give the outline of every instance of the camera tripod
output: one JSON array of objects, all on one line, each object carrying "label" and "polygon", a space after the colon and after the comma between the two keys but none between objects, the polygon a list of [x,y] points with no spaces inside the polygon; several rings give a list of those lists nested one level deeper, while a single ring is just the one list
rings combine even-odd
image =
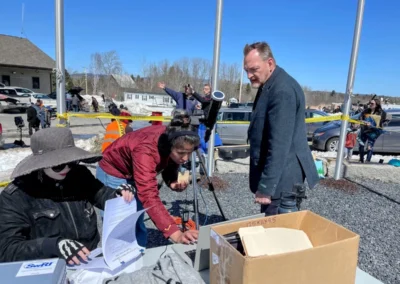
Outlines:
[{"label": "camera tripod", "polygon": [[17,146],[24,147],[25,145],[25,143],[22,138],[22,133],[23,129],[21,128],[24,126],[18,126],[19,138],[20,138],[19,140],[15,140],[13,144]]},{"label": "camera tripod", "polygon": [[[208,189],[212,192],[217,205],[221,215],[225,222],[226,218],[219,201],[217,195],[216,195],[214,186],[210,178],[207,173],[204,163],[203,156],[201,155],[199,150],[197,150],[192,153],[191,158],[191,164],[190,168],[192,173],[192,186],[194,195],[193,204],[195,216],[196,231],[197,230],[199,229],[199,220],[198,197],[198,189],[196,173],[196,154],[200,162],[199,163],[200,167],[206,177],[208,184],[209,188]],[[181,218],[184,219],[186,218]]]}]

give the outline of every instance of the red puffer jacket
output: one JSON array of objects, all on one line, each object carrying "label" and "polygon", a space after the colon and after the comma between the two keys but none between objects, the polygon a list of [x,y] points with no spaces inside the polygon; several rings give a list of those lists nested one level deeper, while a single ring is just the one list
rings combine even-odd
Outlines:
[{"label": "red puffer jacket", "polygon": [[108,174],[120,178],[134,180],[138,193],[138,198],[142,203],[144,208],[151,208],[146,211],[157,227],[164,235],[167,238],[179,229],[163,204],[159,197],[159,193],[157,179],[157,174],[162,171],[164,180],[168,185],[172,182],[177,181],[178,171],[178,165],[173,162],[167,157],[161,156],[158,149],[158,141],[160,137],[165,131],[166,127],[162,125],[156,125],[143,128],[126,134],[114,142],[107,148],[103,154],[103,159],[99,162],[99,166]]}]

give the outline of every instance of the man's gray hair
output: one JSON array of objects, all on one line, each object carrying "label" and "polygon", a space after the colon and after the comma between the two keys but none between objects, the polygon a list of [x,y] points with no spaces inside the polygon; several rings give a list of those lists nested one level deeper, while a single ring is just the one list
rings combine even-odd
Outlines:
[{"label": "man's gray hair", "polygon": [[256,43],[250,44],[246,44],[246,46],[244,48],[244,56],[246,56],[253,50],[257,50],[262,58],[264,59],[262,60],[268,60],[266,59],[270,58],[274,59],[274,57],[271,49],[267,42],[257,42]]}]

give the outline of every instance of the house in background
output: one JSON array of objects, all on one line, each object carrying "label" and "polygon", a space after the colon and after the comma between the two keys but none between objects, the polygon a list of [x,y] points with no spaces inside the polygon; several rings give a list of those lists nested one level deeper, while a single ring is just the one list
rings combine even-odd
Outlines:
[{"label": "house in background", "polygon": [[56,65],[55,61],[26,38],[4,35],[0,35],[0,82],[8,86],[16,86],[30,89],[34,92],[48,94],[51,92],[51,78],[52,70]]},{"label": "house in background", "polygon": [[170,96],[166,94],[154,93],[129,92],[128,92],[124,92],[124,101],[127,102],[129,101],[138,103],[150,106],[174,107],[176,104],[174,100]]},{"label": "house in background", "polygon": [[130,75],[122,74],[113,74],[109,75],[103,74],[96,74],[88,73],[87,76],[83,73],[74,73],[70,75],[74,86],[79,86],[85,89],[87,85],[87,90],[85,90],[84,93],[92,95],[103,95],[103,94],[107,97],[119,100],[122,100],[124,92],[132,92],[137,91],[136,84],[132,77]]}]

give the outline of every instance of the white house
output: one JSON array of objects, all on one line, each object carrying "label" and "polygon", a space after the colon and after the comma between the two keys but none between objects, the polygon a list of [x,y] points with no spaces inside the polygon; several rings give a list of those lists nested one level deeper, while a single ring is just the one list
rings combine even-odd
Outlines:
[{"label": "white house", "polygon": [[27,88],[33,90],[34,92],[47,94],[51,92],[51,77],[52,69],[55,68],[55,61],[31,42],[27,39],[13,36],[4,35],[0,35],[0,81],[7,86],[17,86]]},{"label": "white house", "polygon": [[146,93],[132,93],[124,92],[124,99],[127,103],[129,101],[142,104],[149,106],[170,107],[175,107],[176,103],[175,102],[170,96],[166,94]]}]

